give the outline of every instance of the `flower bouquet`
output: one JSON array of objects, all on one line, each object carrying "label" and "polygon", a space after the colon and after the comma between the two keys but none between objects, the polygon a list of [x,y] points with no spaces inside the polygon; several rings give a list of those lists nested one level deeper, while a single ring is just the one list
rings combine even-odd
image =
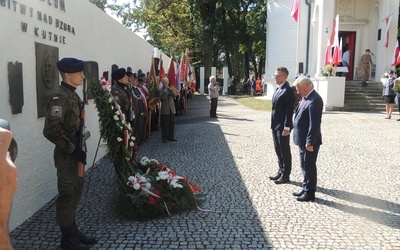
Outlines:
[{"label": "flower bouquet", "polygon": [[135,143],[135,137],[133,136],[133,129],[130,123],[126,121],[124,114],[122,113],[119,105],[110,93],[110,88],[107,87],[108,84],[104,84],[105,80],[102,76],[100,84],[96,83],[92,84],[91,88],[95,98],[95,103],[98,111],[100,128],[101,137],[107,141],[108,152],[114,164],[114,166],[117,172],[122,170],[128,167],[128,162],[136,160],[136,153],[138,149]]},{"label": "flower bouquet", "polygon": [[131,126],[125,119],[124,115],[121,111],[119,106],[110,93],[110,89],[102,78],[101,84],[92,84],[91,88],[95,98],[95,102],[99,116],[101,137],[107,140],[108,153],[114,165],[118,180],[119,190],[117,207],[121,214],[129,218],[136,219],[148,219],[176,212],[195,208],[204,201],[201,188],[189,182],[188,178],[180,176],[173,170],[153,159],[151,160],[144,156],[139,162],[136,156],[137,149]]},{"label": "flower bouquet", "polygon": [[400,93],[400,81],[399,80],[395,80],[393,90],[395,92]]},{"label": "flower bouquet", "polygon": [[156,160],[143,157],[140,161],[138,160],[133,163],[130,169],[120,173],[119,181],[120,191],[118,202],[120,212],[128,218],[137,219],[148,219],[171,214],[169,213],[182,211],[196,208],[204,202],[204,196],[200,187],[189,182],[188,178],[177,175],[175,171],[160,163]]}]

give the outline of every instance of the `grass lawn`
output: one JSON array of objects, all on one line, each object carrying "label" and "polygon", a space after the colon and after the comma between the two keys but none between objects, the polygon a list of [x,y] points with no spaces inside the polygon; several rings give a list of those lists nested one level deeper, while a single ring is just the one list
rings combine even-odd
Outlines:
[{"label": "grass lawn", "polygon": [[234,99],[236,101],[246,106],[255,110],[259,110],[270,111],[272,106],[272,104],[271,100],[260,99],[260,98],[257,99],[253,96],[240,96]]}]

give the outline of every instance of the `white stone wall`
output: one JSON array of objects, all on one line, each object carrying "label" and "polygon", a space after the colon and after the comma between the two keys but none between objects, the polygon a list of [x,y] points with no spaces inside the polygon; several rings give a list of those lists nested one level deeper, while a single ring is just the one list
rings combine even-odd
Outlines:
[{"label": "white stone wall", "polygon": [[[7,119],[11,125],[11,129],[18,144],[19,153],[16,161],[19,171],[19,186],[14,199],[10,223],[10,231],[20,225],[37,211],[57,194],[56,183],[56,173],[53,160],[53,145],[43,137],[42,132],[45,118],[37,118],[35,42],[58,47],[60,59],[64,57],[74,57],[87,61],[96,61],[99,65],[99,75],[104,71],[109,71],[111,76],[111,64],[117,64],[120,68],[130,66],[135,71],[140,68],[145,72],[149,71],[153,47],[141,38],[133,33],[86,0],[0,0],[0,46],[1,50],[0,63],[0,118]],[[23,63],[23,87],[24,103],[21,114],[12,114],[9,99],[8,71],[7,67],[8,63],[17,61]],[[98,121],[97,112],[92,100],[89,100],[86,113],[87,128],[92,135],[88,142],[88,164],[87,168],[91,166],[99,137]],[[57,27],[60,21],[70,25],[70,31],[66,31]],[[96,161],[106,153],[104,148],[100,148]],[[165,69],[167,70],[169,59],[163,55]],[[23,23],[27,25],[25,33],[21,27]],[[55,42],[54,33],[59,38]],[[37,17],[41,13],[42,21]],[[46,31],[46,38],[41,34]],[[81,95],[81,88],[76,91]],[[49,40],[51,31],[52,36]]]}]

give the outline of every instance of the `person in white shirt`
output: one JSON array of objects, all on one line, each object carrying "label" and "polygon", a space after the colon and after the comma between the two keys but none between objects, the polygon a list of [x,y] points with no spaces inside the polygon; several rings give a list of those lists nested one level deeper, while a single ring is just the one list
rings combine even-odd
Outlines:
[{"label": "person in white shirt", "polygon": [[[343,53],[342,60],[342,64],[344,68],[345,66],[348,70],[348,68],[350,61],[350,54],[351,50],[349,49],[347,50]],[[347,74],[347,72],[344,72],[343,75],[345,78]]]}]

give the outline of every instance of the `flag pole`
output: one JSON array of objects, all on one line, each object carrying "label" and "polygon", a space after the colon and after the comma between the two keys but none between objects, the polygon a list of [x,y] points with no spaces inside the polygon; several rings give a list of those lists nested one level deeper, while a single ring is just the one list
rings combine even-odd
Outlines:
[{"label": "flag pole", "polygon": [[300,36],[300,30],[301,12],[301,2],[300,0],[298,12],[297,29],[297,38],[296,55],[296,59],[295,63],[296,63],[295,67],[296,71],[296,74],[299,74],[299,54]]}]

